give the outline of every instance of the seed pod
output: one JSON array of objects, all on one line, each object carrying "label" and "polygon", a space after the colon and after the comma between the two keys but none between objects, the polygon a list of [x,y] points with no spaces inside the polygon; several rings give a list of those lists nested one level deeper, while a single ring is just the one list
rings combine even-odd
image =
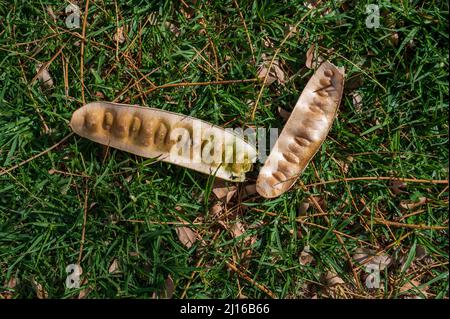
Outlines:
[{"label": "seed pod", "polygon": [[241,137],[229,131],[195,118],[162,110],[107,102],[94,102],[84,106],[73,113],[70,125],[74,132],[81,136],[102,144],[148,158],[157,158],[163,161],[175,164],[204,173],[213,175],[226,180],[240,182],[245,181],[245,173],[251,169],[251,165],[256,159],[256,150]]},{"label": "seed pod", "polygon": [[303,171],[319,149],[328,134],[333,122],[342,97],[344,82],[344,68],[338,68],[326,60],[316,71],[305,87],[297,103],[259,174],[256,185],[258,193],[264,197],[269,198],[277,197],[293,186],[296,180]]}]

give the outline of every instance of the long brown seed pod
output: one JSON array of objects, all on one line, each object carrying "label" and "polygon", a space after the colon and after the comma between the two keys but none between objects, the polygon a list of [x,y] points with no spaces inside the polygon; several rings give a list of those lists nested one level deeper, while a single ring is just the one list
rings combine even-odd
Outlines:
[{"label": "long brown seed pod", "polygon": [[336,115],[342,96],[344,84],[344,68],[338,68],[326,60],[316,71],[307,84],[265,163],[258,176],[256,187],[259,194],[267,198],[278,197],[292,187],[300,175],[317,152],[327,136]]},{"label": "long brown seed pod", "polygon": [[252,164],[256,159],[256,150],[239,136],[219,127],[195,118],[158,109],[107,102],[93,102],[82,107],[73,113],[70,125],[74,132],[81,136],[102,144],[148,158],[157,158],[163,161],[175,164],[207,174],[214,175],[225,180],[240,182],[245,181],[245,173],[251,169]]}]

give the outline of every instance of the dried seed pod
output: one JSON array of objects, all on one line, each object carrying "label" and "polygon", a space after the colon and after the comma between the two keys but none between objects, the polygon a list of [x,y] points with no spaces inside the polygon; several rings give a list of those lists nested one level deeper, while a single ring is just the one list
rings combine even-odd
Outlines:
[{"label": "dried seed pod", "polygon": [[265,163],[259,174],[256,185],[258,193],[264,197],[269,198],[277,197],[293,186],[297,178],[301,174],[320,147],[328,134],[333,122],[342,97],[344,82],[344,69],[336,67],[326,60],[317,70],[307,84]]},{"label": "dried seed pod", "polygon": [[102,144],[148,158],[156,158],[204,173],[214,175],[225,180],[241,182],[245,180],[245,173],[251,169],[251,165],[256,159],[256,150],[241,137],[231,132],[198,119],[183,115],[157,109],[106,102],[94,102],[84,106],[73,113],[70,125],[74,132],[81,136]]}]

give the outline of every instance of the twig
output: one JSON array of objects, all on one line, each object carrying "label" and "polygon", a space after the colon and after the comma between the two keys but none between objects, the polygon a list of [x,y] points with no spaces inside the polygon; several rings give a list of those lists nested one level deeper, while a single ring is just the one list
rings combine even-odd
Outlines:
[{"label": "twig", "polygon": [[447,180],[434,180],[418,179],[406,178],[388,177],[382,176],[378,177],[376,176],[374,177],[369,176],[365,177],[354,177],[337,179],[320,182],[308,184],[304,185],[307,187],[312,187],[320,185],[335,183],[341,182],[356,181],[379,180],[384,180],[406,182],[420,183],[443,184],[447,184],[450,182]]},{"label": "twig", "polygon": [[410,224],[403,223],[390,221],[385,220],[378,218],[374,218],[374,222],[377,224],[384,224],[382,225],[397,227],[402,228],[407,228],[425,230],[443,230],[447,229],[447,231],[449,227],[441,226],[434,226]]},{"label": "twig", "polygon": [[[330,230],[330,228],[317,224],[310,222],[309,222],[302,220],[311,217],[319,215],[317,214],[313,214],[315,215],[306,216],[302,216],[298,217],[295,219],[297,223],[303,224],[325,230]],[[377,248],[378,248],[378,246],[347,234],[336,230],[335,229],[331,229],[331,230],[334,234],[338,234],[342,236],[359,242],[372,247]],[[285,216],[283,216],[276,213],[270,212],[269,212],[256,208],[251,209],[258,212],[261,212],[270,216],[279,216],[284,219],[286,220],[288,218]],[[329,215],[326,213],[321,213],[320,216]]]},{"label": "twig", "polygon": [[[273,64],[277,56],[281,50],[281,49],[285,43],[291,36],[298,27],[303,20],[311,13],[314,8],[313,6],[312,8],[308,10],[308,11],[295,25],[289,32],[282,41],[277,49],[274,54],[269,65],[268,70],[271,70]],[[254,105],[251,116],[251,120],[255,119],[254,118],[257,107],[260,100],[266,84],[270,72],[266,72],[262,85]]]},{"label": "twig", "polygon": [[43,71],[49,67],[50,65],[61,53],[65,46],[64,44],[53,57],[47,62],[42,64],[42,65],[36,74],[32,79],[30,83],[34,83],[35,80],[41,75]]},{"label": "twig", "polygon": [[[195,275],[197,272],[197,270],[194,270],[191,274],[191,275],[188,282],[185,287],[181,296],[180,299],[184,299],[190,286],[194,279]],[[220,230],[217,230],[211,241],[212,242],[214,242],[216,240],[220,233]],[[204,254],[199,260],[196,265],[196,268],[199,268],[201,264],[202,264],[204,259]]]},{"label": "twig", "polygon": [[254,49],[252,44],[249,32],[243,15],[240,9],[238,2],[235,0],[234,1],[234,3],[237,9],[241,19],[243,23],[247,38],[252,56],[252,60],[254,64],[256,61],[254,53]]},{"label": "twig", "polygon": [[224,80],[220,81],[202,82],[183,82],[166,84],[152,88],[148,90],[133,97],[133,99],[139,98],[140,96],[145,95],[158,89],[170,88],[171,87],[192,86],[196,86],[217,85],[230,84],[239,83],[257,82],[257,79],[243,79],[241,80]]},{"label": "twig", "polygon": [[84,205],[84,213],[82,230],[82,234],[81,238],[79,255],[77,264],[80,265],[82,259],[82,255],[84,247],[85,237],[86,226],[87,218],[87,213],[88,207],[87,209],[88,199],[88,184],[86,180],[85,198]]},{"label": "twig", "polygon": [[[334,233],[338,241],[341,245],[346,255],[352,271],[352,273],[354,277],[355,283],[358,289],[361,290],[361,284],[358,276],[349,253],[345,246],[345,244],[340,234],[336,233]],[[320,213],[324,214],[325,213],[319,204],[313,196],[309,196],[309,198],[313,203],[316,207]],[[305,192],[307,192],[307,189],[304,184],[300,181],[301,185]],[[324,215],[324,218],[327,223],[330,224],[329,220],[327,216],[328,215]]]},{"label": "twig", "polygon": [[82,100],[83,104],[86,104],[84,89],[84,53],[86,37],[85,38],[86,32],[87,18],[88,14],[89,4],[89,0],[86,0],[85,11],[82,29],[82,33],[81,38],[82,38],[81,43],[81,53],[80,74],[81,90]]},{"label": "twig", "polygon": [[5,170],[3,170],[0,172],[0,176],[1,176],[14,170],[19,167],[24,165],[45,154],[57,147],[63,143],[75,133],[72,132],[57,143],[45,150],[40,153],[35,155],[24,161]]},{"label": "twig", "polygon": [[269,296],[274,299],[277,299],[277,296],[271,291],[266,287],[264,285],[260,284],[243,272],[237,268],[237,266],[233,263],[231,263],[227,261],[225,261],[225,262],[230,269],[234,271],[245,280],[247,281],[263,292],[267,294]]}]

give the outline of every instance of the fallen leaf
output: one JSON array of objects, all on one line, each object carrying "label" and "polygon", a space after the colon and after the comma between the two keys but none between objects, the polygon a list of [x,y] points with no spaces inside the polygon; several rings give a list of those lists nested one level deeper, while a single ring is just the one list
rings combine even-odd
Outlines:
[{"label": "fallen leaf", "polygon": [[225,203],[228,203],[231,199],[236,193],[237,191],[237,187],[235,186],[228,186],[226,187],[219,187],[213,188],[212,192],[214,193],[219,200],[221,200],[225,199]]},{"label": "fallen leaf", "polygon": [[416,260],[420,261],[421,260],[428,256],[428,255],[427,251],[425,247],[421,245],[417,245],[416,250],[416,257],[415,255]]},{"label": "fallen leaf", "polygon": [[414,201],[404,200],[400,202],[400,207],[410,210],[421,206],[427,203],[427,201],[428,201],[426,197],[421,197],[417,200],[419,201]]},{"label": "fallen leaf", "polygon": [[11,277],[6,286],[10,289],[14,289],[17,285],[18,281],[18,279],[14,277]]},{"label": "fallen leaf", "polygon": [[99,98],[99,99],[103,100],[105,97],[103,93],[99,91],[98,91],[96,92],[95,93],[95,97]]},{"label": "fallen leaf", "polygon": [[117,259],[114,259],[110,266],[108,270],[109,273],[112,274],[119,272],[119,263]]},{"label": "fallen leaf", "polygon": [[286,121],[288,120],[291,114],[291,112],[289,112],[284,109],[280,107],[278,107],[278,112],[282,119]]},{"label": "fallen leaf", "polygon": [[245,233],[245,229],[242,223],[238,221],[239,222],[234,223],[229,229],[233,237],[236,238],[243,235]]},{"label": "fallen leaf", "polygon": [[169,274],[167,278],[165,281],[164,287],[160,295],[160,298],[167,299],[171,299],[173,296],[175,289],[174,283],[173,280]]},{"label": "fallen leaf", "polygon": [[303,200],[300,204],[298,210],[298,216],[305,216],[310,206],[310,201],[308,200]]},{"label": "fallen leaf", "polygon": [[[88,295],[92,288],[86,287],[79,292],[78,299],[83,299]],[[84,278],[81,283],[80,286],[81,287],[86,286],[88,282],[87,278]]]},{"label": "fallen leaf", "polygon": [[35,70],[36,68],[37,75],[37,79],[42,82],[42,85],[48,88],[50,88],[54,86],[54,83],[52,78],[47,68],[48,67],[43,67],[43,64],[37,64]]},{"label": "fallen leaf", "polygon": [[345,86],[344,86],[346,91],[351,91],[356,89],[362,86],[364,82],[364,79],[362,74],[358,74],[346,79]]},{"label": "fallen leaf", "polygon": [[346,283],[333,271],[327,271],[327,273],[325,275],[325,281],[328,287],[329,286],[333,286]]},{"label": "fallen leaf", "polygon": [[377,267],[381,271],[388,267],[392,262],[392,258],[388,255],[384,253],[377,255],[377,252],[373,250],[365,248],[357,248],[353,257],[354,260],[362,265],[369,266]]},{"label": "fallen leaf", "polygon": [[407,184],[401,181],[397,180],[394,180],[390,182],[392,191],[395,195],[398,195],[402,193],[407,193],[401,189],[405,188],[407,185]]},{"label": "fallen leaf", "polygon": [[390,38],[390,42],[392,46],[397,47],[399,43],[399,36],[397,32],[395,32],[391,34]]},{"label": "fallen leaf", "polygon": [[273,43],[269,38],[265,37],[263,39],[263,43],[264,47],[268,48],[272,48],[274,47]]},{"label": "fallen leaf", "polygon": [[251,255],[252,249],[251,251],[251,246],[256,242],[257,238],[255,235],[251,236],[252,235],[242,236],[245,235],[246,234],[246,230],[244,225],[242,222],[238,221],[232,224],[231,227],[224,222],[223,221],[219,221],[219,225],[220,224],[226,229],[230,232],[233,238],[239,238],[237,237],[243,236],[241,240],[242,244],[243,242],[242,248],[243,250],[241,254],[241,259],[243,259],[248,256]]},{"label": "fallen leaf", "polygon": [[4,286],[9,289],[5,291],[0,291],[0,300],[3,299],[12,299],[13,297],[14,289],[17,285],[18,281],[18,279],[14,277],[11,277],[9,281],[4,283]]},{"label": "fallen leaf", "polygon": [[114,36],[114,41],[120,43],[121,45],[124,41],[125,43],[125,38],[123,33],[124,31],[124,27],[122,26],[118,28]]},{"label": "fallen leaf", "polygon": [[223,210],[223,206],[222,203],[218,202],[219,203],[216,203],[212,206],[210,212],[211,210],[212,215],[218,218],[220,218],[221,215]]},{"label": "fallen leaf", "polygon": [[246,198],[257,193],[256,188],[256,184],[249,184],[251,185],[246,185],[243,190],[242,198]]},{"label": "fallen leaf", "polygon": [[[276,81],[280,84],[284,86],[285,80],[285,75],[282,69],[281,69],[279,60],[275,59],[269,71],[269,68],[272,58],[268,57],[263,53],[262,56],[262,61],[259,66],[257,72],[257,77],[262,83],[266,79],[265,85],[269,86]],[[267,80],[266,78],[267,75]]]},{"label": "fallen leaf", "polygon": [[47,292],[40,283],[38,283],[33,277],[32,282],[32,284],[36,292],[36,295],[38,299],[48,299],[48,294]]},{"label": "fallen leaf", "polygon": [[421,297],[421,292],[425,297],[426,299],[427,295],[428,286],[424,285],[426,286],[419,288],[420,285],[421,287],[421,283],[417,280],[408,280],[400,289],[400,293],[408,293],[409,295],[413,295],[419,297]]},{"label": "fallen leaf", "polygon": [[315,44],[312,44],[306,53],[306,59],[305,66],[309,69],[314,69],[318,67],[323,61],[323,58],[316,53],[315,48]]},{"label": "fallen leaf", "polygon": [[170,31],[171,32],[176,36],[174,37],[179,37],[181,35],[181,31],[180,30],[177,26],[170,22],[166,21],[165,23],[166,29],[167,27]]},{"label": "fallen leaf", "polygon": [[362,96],[359,92],[355,91],[350,94],[352,97],[352,102],[356,112],[359,113],[363,112],[362,111],[363,102],[362,104],[363,99]]},{"label": "fallen leaf", "polygon": [[304,266],[311,264],[314,260],[313,256],[310,254],[310,250],[309,246],[305,246],[300,255],[299,259],[299,263]]},{"label": "fallen leaf", "polygon": [[179,226],[175,229],[181,243],[187,248],[191,248],[194,243],[196,242],[197,238],[197,236],[195,232],[189,228],[185,226]]}]

